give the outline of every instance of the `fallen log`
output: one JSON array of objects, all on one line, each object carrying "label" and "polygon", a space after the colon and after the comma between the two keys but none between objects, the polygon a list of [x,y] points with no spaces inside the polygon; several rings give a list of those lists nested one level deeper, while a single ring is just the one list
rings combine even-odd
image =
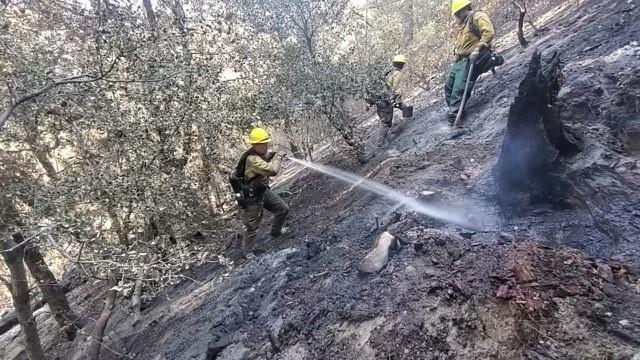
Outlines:
[{"label": "fallen log", "polygon": [[141,304],[142,284],[142,280],[137,278],[135,285],[131,302],[131,307],[134,312],[134,321],[132,326],[136,326],[141,319]]}]

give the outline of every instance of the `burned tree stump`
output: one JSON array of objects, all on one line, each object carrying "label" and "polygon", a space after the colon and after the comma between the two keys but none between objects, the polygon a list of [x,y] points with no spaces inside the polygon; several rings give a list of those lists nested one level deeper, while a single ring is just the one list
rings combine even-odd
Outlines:
[{"label": "burned tree stump", "polygon": [[537,50],[532,56],[526,76],[520,84],[518,94],[510,107],[507,130],[496,169],[496,177],[501,203],[527,205],[533,202],[549,200],[553,202],[567,193],[567,183],[562,175],[557,172],[561,157],[573,155],[581,150],[581,142],[563,125],[559,115],[560,111],[556,102],[562,83],[562,65],[559,54],[555,53],[546,63],[542,62],[541,54]]}]

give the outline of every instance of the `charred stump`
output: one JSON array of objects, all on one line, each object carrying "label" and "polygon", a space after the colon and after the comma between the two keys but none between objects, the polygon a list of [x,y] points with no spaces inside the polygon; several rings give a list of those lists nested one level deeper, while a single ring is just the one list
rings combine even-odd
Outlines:
[{"label": "charred stump", "polygon": [[542,62],[541,54],[537,51],[532,56],[526,76],[519,86],[518,94],[510,108],[507,129],[496,169],[496,178],[500,199],[503,204],[520,205],[527,205],[537,201],[562,202],[568,191],[567,180],[557,172],[561,156],[569,156],[581,151],[581,142],[563,125],[559,115],[560,111],[557,102],[557,97],[562,84],[562,64],[559,54],[555,53],[546,63]]}]

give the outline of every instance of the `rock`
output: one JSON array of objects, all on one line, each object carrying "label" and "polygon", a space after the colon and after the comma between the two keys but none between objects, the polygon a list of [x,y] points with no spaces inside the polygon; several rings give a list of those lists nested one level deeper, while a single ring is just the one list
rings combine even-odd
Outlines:
[{"label": "rock", "polygon": [[456,233],[452,233],[434,229],[426,229],[422,235],[427,239],[433,241],[434,245],[441,246],[445,246],[448,242],[453,244],[458,243],[464,241],[463,237]]},{"label": "rock", "polygon": [[464,135],[469,131],[465,129],[456,129],[450,134],[448,138],[449,140],[453,140],[458,138]]},{"label": "rock", "polygon": [[424,268],[423,272],[423,276],[426,277],[432,277],[437,275],[437,270],[431,267],[426,267],[428,268]]},{"label": "rock", "polygon": [[632,359],[633,360],[640,360],[640,351],[634,355]]},{"label": "rock", "polygon": [[501,285],[497,291],[496,296],[497,297],[501,299],[508,299],[510,296],[510,288],[508,284],[503,284],[505,285]]},{"label": "rock", "polygon": [[388,262],[390,253],[397,245],[397,241],[395,237],[388,232],[385,231],[376,238],[373,248],[358,265],[358,270],[363,273],[374,273],[378,272],[384,268]]},{"label": "rock", "polygon": [[281,351],[282,344],[279,338],[279,331],[275,330],[268,333],[268,337],[272,347],[272,352],[277,353]]},{"label": "rock", "polygon": [[619,323],[622,327],[627,327],[631,324],[630,323],[628,320],[624,319],[622,320],[620,320]]},{"label": "rock", "polygon": [[593,294],[597,297],[599,297],[603,295],[603,292],[598,288],[594,286],[590,286],[590,289]]},{"label": "rock", "polygon": [[424,190],[426,191],[421,191],[415,196],[418,200],[429,203],[434,203],[438,201],[442,198],[442,194],[439,192]]},{"label": "rock", "polygon": [[428,294],[432,294],[436,292],[437,291],[442,289],[442,285],[437,281],[433,281],[429,284],[427,292]]},{"label": "rock", "polygon": [[514,241],[515,237],[511,234],[505,232],[501,232],[499,235],[500,241],[501,244],[510,243]]},{"label": "rock", "polygon": [[614,283],[614,277],[613,272],[610,266],[605,264],[598,264],[597,270],[600,277],[606,281],[610,283]]},{"label": "rock", "polygon": [[218,360],[239,360],[248,359],[247,354],[249,349],[244,346],[240,343],[236,343],[230,345],[223,350],[220,354]]},{"label": "rock", "polygon": [[477,233],[474,231],[464,231],[459,234],[466,239],[470,239]]},{"label": "rock", "polygon": [[604,286],[602,288],[603,293],[610,297],[615,297],[617,293],[617,289],[613,285],[609,284],[604,284]]},{"label": "rock", "polygon": [[298,344],[288,349],[282,355],[282,359],[285,360],[304,360],[309,358],[309,354],[305,347],[303,345]]},{"label": "rock", "polygon": [[206,360],[216,360],[222,351],[226,348],[232,343],[231,336],[226,336],[221,339],[217,341],[210,343],[207,350],[206,356]]}]

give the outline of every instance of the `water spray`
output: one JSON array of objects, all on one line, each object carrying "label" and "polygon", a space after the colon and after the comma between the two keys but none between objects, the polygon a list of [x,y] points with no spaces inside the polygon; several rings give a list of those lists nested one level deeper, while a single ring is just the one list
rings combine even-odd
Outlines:
[{"label": "water spray", "polygon": [[392,200],[417,212],[430,217],[447,222],[456,224],[471,229],[480,230],[485,227],[479,223],[479,219],[473,215],[469,208],[461,209],[455,209],[452,207],[438,206],[431,204],[427,204],[419,200],[406,195],[388,186],[336,168],[289,157],[291,161],[298,163],[306,167],[330,176],[342,181],[353,185],[362,189]]}]

